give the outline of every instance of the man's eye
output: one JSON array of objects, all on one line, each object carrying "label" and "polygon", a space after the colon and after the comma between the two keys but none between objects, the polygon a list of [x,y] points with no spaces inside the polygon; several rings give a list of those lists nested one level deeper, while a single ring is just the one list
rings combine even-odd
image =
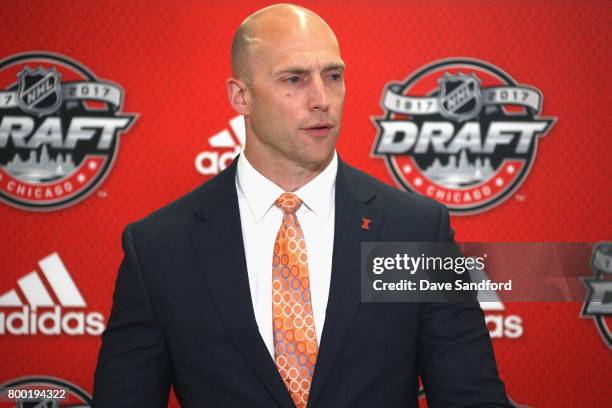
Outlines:
[{"label": "man's eye", "polygon": [[334,81],[338,81],[342,78],[341,74],[337,73],[330,74],[330,79],[332,79]]},{"label": "man's eye", "polygon": [[299,76],[295,75],[287,78],[286,81],[291,84],[295,84],[299,82],[300,78]]}]

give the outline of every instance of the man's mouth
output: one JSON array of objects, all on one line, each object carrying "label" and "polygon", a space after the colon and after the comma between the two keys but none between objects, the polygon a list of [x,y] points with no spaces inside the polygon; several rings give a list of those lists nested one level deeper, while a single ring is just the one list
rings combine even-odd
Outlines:
[{"label": "man's mouth", "polygon": [[307,126],[301,129],[311,136],[316,137],[324,137],[328,135],[333,127],[332,122],[321,122],[323,123],[318,123]]}]

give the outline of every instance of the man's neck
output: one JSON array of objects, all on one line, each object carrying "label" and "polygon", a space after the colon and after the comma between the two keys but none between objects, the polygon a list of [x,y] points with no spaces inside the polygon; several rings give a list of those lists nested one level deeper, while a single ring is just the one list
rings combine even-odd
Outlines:
[{"label": "man's neck", "polygon": [[323,162],[305,165],[279,157],[268,157],[264,154],[258,153],[248,149],[248,143],[243,153],[246,158],[253,167],[262,175],[277,185],[286,192],[294,192],[309,182],[322,172],[329,164],[332,161],[335,151],[331,154],[329,158]]}]

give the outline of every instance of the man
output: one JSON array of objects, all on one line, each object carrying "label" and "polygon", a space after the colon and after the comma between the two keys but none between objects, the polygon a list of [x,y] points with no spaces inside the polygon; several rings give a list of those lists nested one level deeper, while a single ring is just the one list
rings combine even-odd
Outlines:
[{"label": "man", "polygon": [[246,120],[246,147],[227,170],[181,199],[126,228],[123,239],[125,255],[118,274],[111,317],[103,338],[94,385],[94,406],[103,407],[166,406],[171,384],[184,407],[416,407],[418,403],[418,374],[422,379],[430,407],[467,406],[509,406],[494,360],[490,339],[478,303],[360,303],[360,243],[370,241],[452,241],[447,209],[428,199],[394,189],[341,162],[335,152],[345,94],[343,63],[334,33],[320,17],[305,8],[289,5],[273,5],[250,16],[239,27],[232,46],[233,77],[227,81],[230,103]]}]

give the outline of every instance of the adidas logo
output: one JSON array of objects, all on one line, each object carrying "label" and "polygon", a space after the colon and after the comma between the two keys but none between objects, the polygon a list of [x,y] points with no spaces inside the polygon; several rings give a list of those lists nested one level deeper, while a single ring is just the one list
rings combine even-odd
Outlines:
[{"label": "adidas logo", "polygon": [[244,144],[246,135],[244,117],[240,115],[230,119],[229,124],[233,134],[227,129],[221,131],[210,137],[209,142],[210,146],[216,150],[207,150],[203,151],[196,156],[195,163],[196,170],[203,175],[215,175],[227,167],[232,161],[241,151]]},{"label": "adidas logo", "polygon": [[84,299],[57,253],[53,253],[38,262],[45,282],[37,271],[33,271],[18,279],[17,284],[20,290],[12,289],[0,296],[0,309],[18,309],[11,312],[0,311],[0,335],[10,334],[15,335],[34,335],[39,333],[46,335],[100,335],[105,327],[103,314],[96,312],[90,312],[74,311],[64,312],[64,308],[77,308],[82,309],[86,307],[86,303]]},{"label": "adidas logo", "polygon": [[[521,337],[523,333],[522,318],[517,315],[504,315],[500,313],[485,313],[485,319],[491,338],[509,338],[513,339]],[[495,290],[483,290],[478,292],[478,300],[483,311],[488,312],[503,312],[506,308]],[[484,270],[474,270],[469,272],[471,277],[474,281],[482,281],[489,278]]]}]

